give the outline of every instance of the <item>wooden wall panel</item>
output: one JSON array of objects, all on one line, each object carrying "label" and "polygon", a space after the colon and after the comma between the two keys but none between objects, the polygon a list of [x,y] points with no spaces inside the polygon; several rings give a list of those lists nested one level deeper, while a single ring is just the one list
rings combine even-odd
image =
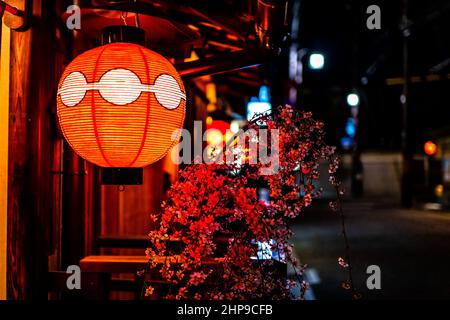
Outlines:
[{"label": "wooden wall panel", "polygon": [[164,164],[164,159],[144,168],[144,183],[140,186],[125,186],[124,190],[120,192],[118,186],[102,186],[102,212],[101,235],[146,235],[150,229],[150,223],[149,214],[159,212],[163,194]]}]

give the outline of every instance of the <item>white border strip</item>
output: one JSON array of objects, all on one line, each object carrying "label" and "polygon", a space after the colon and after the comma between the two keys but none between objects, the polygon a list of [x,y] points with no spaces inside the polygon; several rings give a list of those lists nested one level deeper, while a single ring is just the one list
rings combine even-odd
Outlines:
[{"label": "white border strip", "polygon": [[1,30],[2,31],[0,52],[1,50],[0,61],[0,146],[0,300],[6,300],[7,296],[7,218],[8,178],[8,142],[9,120],[9,100],[10,78],[10,45],[11,33],[10,29],[3,24]]}]

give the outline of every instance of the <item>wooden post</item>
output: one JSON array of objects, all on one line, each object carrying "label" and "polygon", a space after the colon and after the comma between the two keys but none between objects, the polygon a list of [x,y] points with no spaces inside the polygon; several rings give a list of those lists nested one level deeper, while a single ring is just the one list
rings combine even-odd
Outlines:
[{"label": "wooden post", "polygon": [[32,23],[27,31],[11,31],[10,94],[9,100],[10,108],[9,116],[8,225],[8,299],[47,299],[48,258],[50,249],[52,207],[55,193],[52,187],[52,163],[54,147],[56,140],[56,128],[54,110],[57,80],[55,57],[58,49],[56,39],[56,18],[55,1],[34,0],[33,5],[33,16]]}]

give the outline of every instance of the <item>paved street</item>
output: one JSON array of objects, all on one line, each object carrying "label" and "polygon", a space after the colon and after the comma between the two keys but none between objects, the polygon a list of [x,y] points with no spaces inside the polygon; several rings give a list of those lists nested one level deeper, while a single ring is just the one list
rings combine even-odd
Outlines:
[{"label": "paved street", "polygon": [[[417,299],[450,298],[450,213],[415,210],[405,210],[375,201],[347,201],[344,205],[353,261],[355,284],[362,292],[364,299]],[[315,299],[348,299],[346,291],[340,287],[342,281],[346,279],[346,272],[338,265],[337,258],[344,255],[344,245],[340,232],[340,221],[338,216],[326,207],[325,203],[316,203],[299,218],[294,225],[296,251],[301,260],[316,271],[320,279],[320,283],[312,285]],[[366,268],[370,265],[378,265],[381,269],[381,290],[368,290],[366,286]]]}]

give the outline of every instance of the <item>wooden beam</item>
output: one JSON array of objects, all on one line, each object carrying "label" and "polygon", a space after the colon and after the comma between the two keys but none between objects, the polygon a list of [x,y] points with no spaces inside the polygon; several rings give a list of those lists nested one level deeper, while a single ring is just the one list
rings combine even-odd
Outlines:
[{"label": "wooden beam", "polygon": [[8,134],[9,112],[10,56],[10,29],[4,26],[1,26],[1,38],[0,73],[0,101],[0,300],[5,300],[7,296],[7,217],[8,213],[7,209],[8,187]]},{"label": "wooden beam", "polygon": [[214,56],[198,60],[176,64],[175,66],[183,80],[188,80],[207,75],[211,75],[239,70],[256,66],[265,63],[271,56],[272,52],[268,50],[256,48],[252,48],[250,49],[245,49],[237,51],[218,54]]}]

